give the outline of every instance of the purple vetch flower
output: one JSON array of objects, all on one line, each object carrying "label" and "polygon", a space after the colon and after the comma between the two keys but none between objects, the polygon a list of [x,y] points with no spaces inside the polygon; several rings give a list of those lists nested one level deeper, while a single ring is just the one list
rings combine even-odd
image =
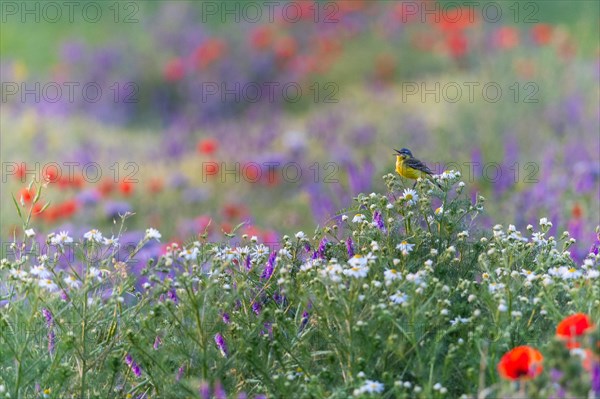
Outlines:
[{"label": "purple vetch flower", "polygon": [[153,347],[154,350],[158,350],[159,346],[162,344],[162,340],[161,340],[160,336],[157,335],[154,342]]},{"label": "purple vetch flower", "polygon": [[327,238],[323,238],[321,241],[317,250],[318,257],[322,259],[324,259],[325,258],[326,246],[328,242]]},{"label": "purple vetch flower", "polygon": [[310,252],[311,248],[310,243],[306,242],[305,241],[304,246],[305,252]]},{"label": "purple vetch flower", "polygon": [[379,230],[384,231],[385,231],[385,227],[382,215],[380,211],[375,211],[373,215],[373,221]]},{"label": "purple vetch flower", "polygon": [[591,390],[593,391],[595,395],[599,395],[600,393],[600,362],[594,362],[593,366],[592,367],[591,386]]},{"label": "purple vetch flower", "polygon": [[135,376],[139,378],[141,375],[141,369],[139,365],[133,360],[132,355],[128,353],[125,358],[125,362],[131,369]]},{"label": "purple vetch flower", "polygon": [[277,255],[276,251],[272,251],[267,262],[267,264],[261,276],[261,279],[265,279],[268,280],[271,276],[274,270],[275,260]]},{"label": "purple vetch flower", "polygon": [[51,328],[53,325],[53,317],[51,312],[47,308],[43,308],[42,310],[42,314],[46,320],[46,324],[48,328]]},{"label": "purple vetch flower", "polygon": [[199,392],[201,399],[210,399],[211,393],[211,391],[209,383],[205,381],[201,381],[200,384]]},{"label": "purple vetch flower", "polygon": [[167,292],[168,299],[175,303],[173,304],[178,304],[178,298],[175,289],[172,289]]},{"label": "purple vetch flower", "polygon": [[354,250],[353,241],[351,236],[349,236],[346,242],[346,246],[349,259],[353,257],[355,253]]},{"label": "purple vetch flower", "polygon": [[230,315],[228,313],[224,312],[223,311],[222,318],[223,323],[228,324],[230,323]]},{"label": "purple vetch flower", "polygon": [[227,357],[228,355],[228,349],[225,341],[223,336],[219,333],[216,333],[214,337],[215,342],[223,357]]},{"label": "purple vetch flower", "polygon": [[238,393],[237,399],[247,399],[247,394],[245,392],[242,392]]},{"label": "purple vetch flower", "polygon": [[268,335],[270,339],[273,339],[273,330],[272,323],[270,322],[265,322],[264,324],[264,328],[262,329],[260,334],[263,335]]},{"label": "purple vetch flower", "polygon": [[176,381],[181,381],[179,380],[183,377],[185,370],[185,364],[182,364],[178,369],[178,371],[176,377]]},{"label": "purple vetch flower", "polygon": [[252,305],[252,309],[253,311],[256,315],[260,315],[260,314],[262,307],[259,301],[254,301]]},{"label": "purple vetch flower", "polygon": [[55,346],[56,336],[52,328],[48,332],[47,336],[48,342],[48,350],[49,354],[53,354],[55,350]]},{"label": "purple vetch flower", "polygon": [[251,268],[251,259],[250,255],[247,255],[245,261],[245,265],[247,271],[248,269],[248,272]]},{"label": "purple vetch flower", "polygon": [[281,295],[280,292],[275,292],[273,295],[273,299],[277,305],[283,305],[285,302],[285,296]]},{"label": "purple vetch flower", "polygon": [[304,331],[303,330],[307,324],[309,319],[309,315],[308,311],[305,310],[302,315],[301,323],[300,327],[300,331]]},{"label": "purple vetch flower", "polygon": [[220,381],[215,381],[213,387],[214,393],[213,395],[214,399],[227,399],[227,396],[225,391]]}]

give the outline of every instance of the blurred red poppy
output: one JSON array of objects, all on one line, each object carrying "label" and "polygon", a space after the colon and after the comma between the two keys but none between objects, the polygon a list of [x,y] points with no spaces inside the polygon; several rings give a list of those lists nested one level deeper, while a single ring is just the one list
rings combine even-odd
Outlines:
[{"label": "blurred red poppy", "polygon": [[289,59],[296,55],[297,49],[297,44],[295,39],[289,36],[284,37],[280,38],[275,42],[275,46],[274,51],[276,56],[280,61],[284,61]]},{"label": "blurred red poppy", "polygon": [[202,154],[211,155],[215,153],[218,147],[218,143],[215,139],[211,138],[205,138],[207,139],[203,139],[198,142],[197,147],[198,152]]},{"label": "blurred red poppy", "polygon": [[566,346],[571,349],[580,347],[580,343],[576,341],[576,338],[581,336],[589,330],[594,328],[594,325],[589,316],[583,313],[577,313],[565,318],[557,325],[556,336],[567,341]]},{"label": "blurred red poppy", "polygon": [[451,55],[455,58],[459,58],[463,56],[467,53],[468,49],[468,42],[467,37],[463,34],[459,32],[448,35],[446,39],[446,45]]},{"label": "blurred red poppy", "polygon": [[540,23],[532,27],[531,31],[531,35],[533,40],[536,45],[542,46],[548,44],[551,40],[553,31],[552,27],[548,24]]},{"label": "blurred red poppy", "polygon": [[134,187],[132,183],[126,180],[120,182],[119,187],[120,192],[125,196],[130,196],[133,192]]},{"label": "blurred red poppy", "polygon": [[272,35],[272,31],[270,27],[262,25],[258,27],[251,32],[250,37],[250,42],[253,48],[258,50],[262,50],[268,48],[271,44],[273,39]]},{"label": "blurred red poppy", "polygon": [[169,61],[165,67],[164,72],[164,76],[167,81],[171,82],[175,82],[180,80],[184,77],[185,73],[185,69],[183,61],[179,58],[174,58]]},{"label": "blurred red poppy", "polygon": [[514,348],[505,354],[501,359],[497,366],[498,372],[502,378],[510,380],[529,379],[534,378],[542,372],[543,368],[542,364],[543,358],[542,354],[534,348],[525,345]]},{"label": "blurred red poppy", "polygon": [[498,29],[495,33],[494,37],[494,41],[497,46],[502,49],[510,49],[518,46],[519,42],[519,31],[515,27],[509,26],[505,26]]},{"label": "blurred red poppy", "polygon": [[195,65],[202,69],[210,65],[221,58],[225,54],[226,50],[226,43],[224,40],[217,38],[212,38],[207,40],[201,45],[197,47],[193,55],[193,58]]},{"label": "blurred red poppy", "polygon": [[98,189],[99,193],[104,197],[108,195],[113,191],[114,187],[113,181],[109,179],[105,179],[99,184]]},{"label": "blurred red poppy", "polygon": [[32,202],[35,197],[36,193],[34,187],[28,188],[26,187],[21,189],[19,193],[19,197],[17,197],[18,200],[23,202],[26,204]]}]

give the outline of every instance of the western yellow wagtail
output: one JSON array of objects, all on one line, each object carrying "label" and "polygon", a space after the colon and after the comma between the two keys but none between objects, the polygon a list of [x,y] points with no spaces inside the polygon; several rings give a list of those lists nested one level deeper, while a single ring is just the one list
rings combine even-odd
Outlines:
[{"label": "western yellow wagtail", "polygon": [[[410,150],[406,148],[402,148],[401,150],[396,150],[396,171],[399,175],[405,178],[415,180],[419,178],[427,178],[431,180],[441,189],[442,187],[438,183],[434,181],[432,176],[433,172],[429,168],[429,167],[419,160],[414,158]],[[414,182],[413,189],[416,185],[416,181]]]}]

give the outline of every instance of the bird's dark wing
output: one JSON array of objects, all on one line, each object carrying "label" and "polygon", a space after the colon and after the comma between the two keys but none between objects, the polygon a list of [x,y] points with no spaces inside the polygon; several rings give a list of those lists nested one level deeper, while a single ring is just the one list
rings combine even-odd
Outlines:
[{"label": "bird's dark wing", "polygon": [[409,167],[420,171],[430,175],[434,173],[428,168],[429,167],[419,160],[415,158],[409,158],[404,160],[404,164],[405,164]]}]

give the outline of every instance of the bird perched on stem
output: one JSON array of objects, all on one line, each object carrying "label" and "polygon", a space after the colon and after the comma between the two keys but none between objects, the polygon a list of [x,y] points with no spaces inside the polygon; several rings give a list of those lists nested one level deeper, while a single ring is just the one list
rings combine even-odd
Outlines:
[{"label": "bird perched on stem", "polygon": [[[414,158],[410,150],[406,148],[402,148],[401,150],[395,150],[396,162],[396,172],[402,177],[414,180],[421,178],[427,178],[434,182],[440,189],[442,188],[440,184],[434,181],[432,176],[433,172],[429,168],[429,167],[419,160]],[[413,189],[416,185],[416,180],[413,187]]]}]

